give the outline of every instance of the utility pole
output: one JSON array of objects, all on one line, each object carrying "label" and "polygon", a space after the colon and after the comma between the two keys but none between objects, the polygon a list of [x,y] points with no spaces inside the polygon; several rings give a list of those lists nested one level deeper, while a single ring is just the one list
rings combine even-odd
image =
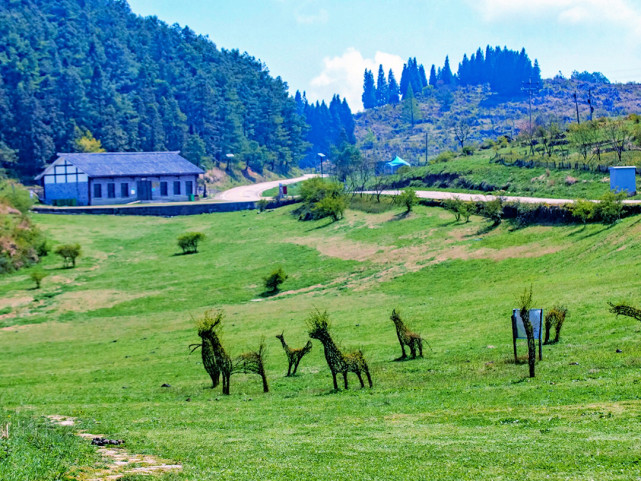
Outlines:
[{"label": "utility pole", "polygon": [[580,124],[580,120],[579,113],[577,96],[577,92],[575,91],[573,95],[574,100],[575,102],[576,110],[577,124]]},{"label": "utility pole", "polygon": [[529,97],[529,124],[530,146],[530,150],[532,155],[534,154],[533,143],[532,117],[532,100],[533,94],[539,90],[540,86],[537,84],[533,84],[531,77],[528,82],[523,84],[521,90],[527,92]]},{"label": "utility pole", "polygon": [[592,100],[591,89],[589,89],[588,92],[588,97],[589,113],[589,117],[590,121],[593,121],[593,114],[595,109]]},{"label": "utility pole", "polygon": [[428,131],[426,131],[425,134],[425,165],[428,165]]}]

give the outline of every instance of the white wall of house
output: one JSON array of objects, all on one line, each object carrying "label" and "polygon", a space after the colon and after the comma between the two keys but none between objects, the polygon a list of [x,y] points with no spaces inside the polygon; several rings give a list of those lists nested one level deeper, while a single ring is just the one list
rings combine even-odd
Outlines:
[{"label": "white wall of house", "polygon": [[[135,177],[91,178],[89,183],[90,205],[101,205],[124,204],[138,201],[138,181],[143,180],[152,182],[152,202],[165,202],[187,201],[189,194],[197,193],[197,175],[184,175],[182,176],[157,176]],[[192,191],[187,193],[188,182],[191,182]],[[178,186],[179,191],[175,192]]]}]

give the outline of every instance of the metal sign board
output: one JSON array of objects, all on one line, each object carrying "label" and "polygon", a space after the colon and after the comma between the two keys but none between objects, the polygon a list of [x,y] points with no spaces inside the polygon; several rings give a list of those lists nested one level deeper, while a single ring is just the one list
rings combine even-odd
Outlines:
[{"label": "metal sign board", "polygon": [[[535,340],[538,340],[539,348],[539,360],[542,360],[542,337],[543,315],[543,309],[530,309],[529,314],[529,318],[533,328],[533,336]],[[516,339],[527,339],[527,337],[524,325],[518,309],[513,309],[512,318],[511,316],[512,322],[513,342],[515,361],[517,361],[517,354]]]}]

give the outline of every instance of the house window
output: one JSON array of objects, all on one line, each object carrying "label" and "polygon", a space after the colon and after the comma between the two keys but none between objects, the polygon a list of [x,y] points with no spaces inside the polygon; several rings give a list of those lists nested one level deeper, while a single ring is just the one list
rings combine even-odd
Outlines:
[{"label": "house window", "polygon": [[107,194],[108,198],[115,198],[115,183],[108,183],[107,186]]},{"label": "house window", "polygon": [[100,184],[94,184],[93,193],[93,197],[96,198],[102,198],[102,185]]},{"label": "house window", "polygon": [[122,183],[120,184],[121,190],[121,197],[125,198],[129,197],[129,184],[127,183]]},{"label": "house window", "polygon": [[173,194],[177,196],[180,195],[181,195],[181,182],[179,181],[174,181],[173,186]]},{"label": "house window", "polygon": [[193,194],[193,182],[191,181],[186,181],[185,183],[186,187],[185,192],[186,190],[186,195],[190,195]]},{"label": "house window", "polygon": [[166,182],[161,182],[160,184],[161,194],[159,195],[164,196],[168,196],[168,183]]}]

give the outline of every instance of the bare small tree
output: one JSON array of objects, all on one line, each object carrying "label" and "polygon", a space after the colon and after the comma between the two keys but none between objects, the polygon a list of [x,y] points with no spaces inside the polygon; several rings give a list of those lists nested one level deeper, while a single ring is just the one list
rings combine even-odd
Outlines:
[{"label": "bare small tree", "polygon": [[531,378],[535,377],[536,349],[533,326],[530,320],[529,312],[532,305],[533,295],[532,285],[528,290],[527,287],[518,299],[518,310],[526,332],[528,348],[528,353],[529,375]]},{"label": "bare small tree", "polygon": [[461,149],[463,149],[465,143],[469,138],[472,132],[471,121],[470,117],[463,117],[457,121],[452,124],[452,129],[454,134],[454,138],[460,146]]}]

